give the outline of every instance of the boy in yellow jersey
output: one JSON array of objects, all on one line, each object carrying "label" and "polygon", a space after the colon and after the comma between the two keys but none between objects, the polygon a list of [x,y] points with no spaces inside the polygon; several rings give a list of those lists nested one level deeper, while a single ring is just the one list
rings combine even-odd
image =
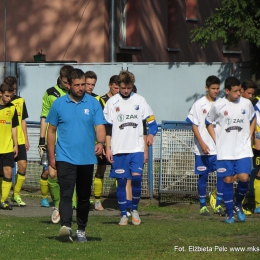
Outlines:
[{"label": "boy in yellow jersey", "polygon": [[28,114],[26,106],[25,101],[22,97],[16,95],[17,91],[17,80],[14,76],[9,76],[4,79],[4,83],[6,83],[10,85],[14,88],[13,95],[11,102],[15,105],[18,115],[19,124],[17,127],[18,154],[18,156],[14,159],[17,163],[18,167],[17,173],[15,177],[15,185],[13,190],[13,194],[11,198],[13,202],[17,203],[18,206],[27,206],[20,196],[20,192],[22,188],[25,178],[27,162],[27,152],[30,147],[28,139],[27,130],[26,118],[28,118]]},{"label": "boy in yellow jersey", "polygon": [[[46,90],[44,95],[42,99],[42,108],[40,126],[40,136],[38,150],[41,158],[46,149],[45,136],[48,125],[45,121],[46,117],[47,117],[52,105],[56,99],[67,94],[69,84],[67,80],[67,76],[73,68],[71,65],[64,65],[60,70],[60,74],[56,85]],[[53,223],[58,223],[60,220],[59,208],[60,196],[60,190],[57,178],[57,171],[51,167],[43,168],[40,181],[41,192],[42,192],[41,206],[46,207],[50,206],[47,198],[48,196],[48,188],[49,186],[51,196],[54,203],[54,209],[51,218]]]},{"label": "boy in yellow jersey", "polygon": [[8,84],[4,83],[0,85],[0,137],[0,175],[2,179],[2,191],[1,197],[0,208],[6,210],[12,210],[12,208],[6,201],[10,192],[12,184],[12,168],[14,165],[14,159],[18,154],[17,129],[18,123],[19,125],[17,112],[15,108],[15,105],[11,103],[11,99],[13,95],[14,88]]},{"label": "boy in yellow jersey", "polygon": [[[100,211],[104,210],[103,206],[102,205],[100,197],[101,197],[103,185],[103,181],[104,173],[106,169],[106,164],[104,165],[101,161],[105,159],[102,156],[102,160],[100,156],[98,158],[97,156],[98,162],[97,170],[96,172],[94,180],[94,188],[95,204],[94,206],[95,210]],[[105,102],[101,97],[96,94],[93,93],[97,80],[97,76],[95,72],[91,71],[87,71],[86,73],[85,71],[86,83],[85,92],[94,97],[98,100],[101,105],[102,109],[104,109],[105,103]]]}]

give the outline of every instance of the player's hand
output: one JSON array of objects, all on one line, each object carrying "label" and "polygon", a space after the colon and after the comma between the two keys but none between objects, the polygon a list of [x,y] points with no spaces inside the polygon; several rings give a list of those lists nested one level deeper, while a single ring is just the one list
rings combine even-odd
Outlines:
[{"label": "player's hand", "polygon": [[38,145],[38,151],[41,159],[43,154],[45,151],[46,153],[47,148],[46,150],[46,145]]},{"label": "player's hand", "polygon": [[95,155],[97,156],[101,156],[103,152],[103,144],[101,143],[97,143],[95,146]]},{"label": "player's hand", "polygon": [[205,144],[201,145],[202,152],[205,154],[209,154],[210,152],[210,150],[208,146],[204,143]]}]

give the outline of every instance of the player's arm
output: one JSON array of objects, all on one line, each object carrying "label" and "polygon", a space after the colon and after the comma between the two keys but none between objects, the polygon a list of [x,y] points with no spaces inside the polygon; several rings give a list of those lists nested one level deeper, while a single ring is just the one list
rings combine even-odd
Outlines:
[{"label": "player's arm", "polygon": [[152,145],[153,143],[154,137],[158,131],[158,126],[156,121],[154,115],[152,115],[146,119],[147,124],[148,122],[149,133],[147,137],[147,142],[148,146]]},{"label": "player's arm", "polygon": [[49,164],[53,169],[56,169],[55,149],[56,137],[56,133],[57,127],[52,125],[53,124],[49,124],[47,135],[48,148]]},{"label": "player's arm", "polygon": [[112,130],[112,126],[111,124],[107,124],[105,125],[106,133],[106,156],[107,160],[111,163],[113,163],[113,155],[111,149],[111,142]]},{"label": "player's arm", "polygon": [[97,143],[95,146],[95,153],[97,156],[102,155],[104,143],[106,138],[106,133],[105,126],[102,124],[98,125],[96,125],[95,129],[96,133],[96,137]]},{"label": "player's arm", "polygon": [[215,143],[216,143],[216,139],[215,132],[214,128],[212,124],[206,124],[206,127],[210,135]]},{"label": "player's arm", "polygon": [[17,111],[16,108],[12,119],[12,136],[14,147],[14,157],[16,158],[18,154],[18,146],[17,131],[17,127],[19,124]]},{"label": "player's arm", "polygon": [[29,140],[28,140],[27,125],[26,120],[22,120],[22,128],[25,138],[25,143],[26,151],[28,151],[30,147]]},{"label": "player's arm", "polygon": [[206,143],[204,142],[201,136],[197,125],[193,124],[192,125],[192,130],[196,139],[198,140],[200,146],[203,153],[205,154],[209,154],[210,152],[210,150]]}]

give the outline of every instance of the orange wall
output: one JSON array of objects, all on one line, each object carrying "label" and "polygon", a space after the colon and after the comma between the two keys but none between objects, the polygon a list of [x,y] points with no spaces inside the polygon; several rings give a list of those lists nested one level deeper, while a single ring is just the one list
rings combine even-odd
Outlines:
[{"label": "orange wall", "polygon": [[[78,62],[109,62],[109,0],[71,0],[67,1],[61,0],[46,0],[42,1],[32,0],[7,0],[7,24],[6,61],[32,61],[36,51],[42,49],[47,61],[74,60]],[[214,43],[210,43],[203,51],[197,43],[191,43],[190,34],[189,30],[197,27],[202,24],[206,17],[212,14],[215,8],[220,6],[221,0],[197,0],[198,6],[198,22],[186,22],[186,0],[176,0],[177,11],[178,17],[176,17],[178,23],[176,40],[181,52],[167,52],[169,36],[168,31],[168,0],[135,0],[140,8],[138,25],[139,31],[137,36],[132,31],[132,37],[136,37],[136,39],[127,39],[131,42],[137,42],[144,48],[141,50],[121,50],[117,41],[117,52],[123,54],[132,54],[132,62],[228,62],[245,61],[249,60],[249,52],[247,43],[241,44],[242,55],[231,56],[222,54],[222,46],[220,42]],[[3,39],[4,31],[4,1],[0,1],[0,8],[1,12],[0,21],[0,61],[4,61],[4,43]],[[74,34],[84,10],[84,12],[81,22],[75,35]],[[116,32],[120,33],[118,27]]]}]

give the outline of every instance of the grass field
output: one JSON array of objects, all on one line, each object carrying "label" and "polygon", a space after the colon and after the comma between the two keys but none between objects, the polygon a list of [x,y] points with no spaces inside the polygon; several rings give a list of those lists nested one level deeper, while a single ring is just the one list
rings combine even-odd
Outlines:
[{"label": "grass field", "polygon": [[[0,259],[105,259],[160,259],[201,259],[259,259],[260,253],[255,251],[260,250],[260,216],[255,215],[248,217],[245,223],[226,224],[223,222],[225,218],[214,215],[207,217],[198,216],[198,204],[176,204],[158,208],[156,201],[145,200],[141,202],[140,213],[142,221],[140,226],[129,225],[121,228],[117,224],[119,220],[118,210],[114,215],[108,215],[105,211],[95,215],[90,216],[87,231],[88,243],[82,244],[76,242],[72,243],[61,243],[57,236],[60,226],[51,223],[50,217],[12,217],[0,214],[0,240],[1,246]],[[76,226],[75,222],[72,227],[75,234]],[[19,208],[14,209],[19,213]],[[202,250],[206,252],[197,252]],[[240,250],[234,252],[231,250]]]}]

